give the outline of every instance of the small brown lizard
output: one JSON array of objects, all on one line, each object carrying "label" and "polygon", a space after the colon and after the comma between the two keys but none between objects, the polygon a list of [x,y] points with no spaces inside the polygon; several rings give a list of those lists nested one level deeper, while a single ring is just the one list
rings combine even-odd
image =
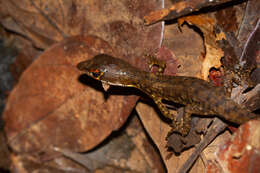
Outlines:
[{"label": "small brown lizard", "polygon": [[[190,128],[191,114],[206,115],[215,115],[232,123],[241,124],[257,116],[244,108],[243,108],[225,95],[223,87],[218,87],[208,82],[198,78],[193,77],[179,76],[158,75],[140,70],[120,59],[104,54],[100,54],[89,60],[81,62],[77,65],[78,69],[85,72],[89,76],[102,82],[104,89],[111,85],[126,87],[134,87],[139,89],[152,98],[164,116],[172,120],[172,124],[173,129],[172,132],[177,132],[185,136],[189,132]],[[162,102],[162,100],[166,100],[185,105],[182,109],[180,109],[183,115],[181,117],[171,114],[168,108]]]}]

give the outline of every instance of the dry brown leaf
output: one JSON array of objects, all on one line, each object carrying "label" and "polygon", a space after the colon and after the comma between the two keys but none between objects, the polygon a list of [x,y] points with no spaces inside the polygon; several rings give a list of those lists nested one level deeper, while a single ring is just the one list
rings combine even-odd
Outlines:
[{"label": "dry brown leaf", "polygon": [[201,75],[200,77],[205,80],[208,80],[209,72],[209,70],[213,67],[218,68],[221,66],[220,59],[224,54],[224,52],[217,45],[216,41],[217,39],[214,33],[214,28],[215,20],[207,15],[197,15],[193,16],[189,16],[178,19],[178,22],[181,26],[185,21],[192,25],[196,25],[203,33],[204,38],[205,52],[206,52],[202,65],[201,71]]},{"label": "dry brown leaf", "polygon": [[10,95],[3,115],[5,123],[5,131],[7,135],[9,145],[15,152],[22,153],[27,153],[43,151],[48,153],[49,148],[55,146],[62,148],[67,148],[73,151],[85,151],[97,145],[114,130],[118,129],[125,121],[133,107],[136,100],[136,96],[111,96],[106,100],[102,92],[97,92],[96,87],[92,88],[92,84],[96,86],[98,82],[88,79],[85,85],[78,80],[80,73],[76,68],[76,64],[81,61],[91,58],[96,54],[103,53],[113,54],[112,50],[108,44],[97,37],[89,36],[79,36],[66,39],[60,43],[53,46],[42,54],[23,74],[19,82]]}]

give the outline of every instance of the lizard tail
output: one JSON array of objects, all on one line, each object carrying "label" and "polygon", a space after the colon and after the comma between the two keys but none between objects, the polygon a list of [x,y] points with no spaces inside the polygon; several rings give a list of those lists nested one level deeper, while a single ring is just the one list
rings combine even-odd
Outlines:
[{"label": "lizard tail", "polygon": [[221,101],[217,101],[214,103],[215,105],[216,110],[215,111],[222,117],[228,121],[238,124],[242,124],[250,120],[251,119],[257,118],[257,115],[251,112],[245,108],[243,108],[238,104],[232,100],[231,99],[222,97]]}]

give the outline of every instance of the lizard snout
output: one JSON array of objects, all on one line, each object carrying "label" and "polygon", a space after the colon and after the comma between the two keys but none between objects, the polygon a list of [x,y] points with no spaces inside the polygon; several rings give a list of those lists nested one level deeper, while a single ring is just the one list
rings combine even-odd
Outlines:
[{"label": "lizard snout", "polygon": [[77,64],[77,68],[81,71],[86,71],[87,70],[89,65],[89,61],[83,61]]}]

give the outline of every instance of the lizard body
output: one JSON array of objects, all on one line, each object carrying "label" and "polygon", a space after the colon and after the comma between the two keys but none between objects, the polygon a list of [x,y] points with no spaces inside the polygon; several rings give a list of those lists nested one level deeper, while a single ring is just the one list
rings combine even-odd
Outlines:
[{"label": "lizard body", "polygon": [[[165,116],[172,120],[173,131],[179,132],[183,135],[187,134],[190,128],[191,114],[206,115],[215,115],[230,122],[237,124],[241,124],[251,119],[256,117],[256,115],[243,108],[226,96],[222,87],[218,87],[208,82],[198,78],[192,77],[179,76],[157,75],[148,72],[142,71],[126,62],[120,59],[109,56],[110,55],[100,54],[89,60],[81,62],[77,66],[79,70],[83,71],[89,76],[102,82],[103,85],[113,85],[127,87],[135,87],[142,91],[152,98],[164,116]],[[185,105],[184,106],[183,111],[184,113],[180,121],[176,115],[171,114],[167,107],[162,102],[162,100],[166,100]]]}]

